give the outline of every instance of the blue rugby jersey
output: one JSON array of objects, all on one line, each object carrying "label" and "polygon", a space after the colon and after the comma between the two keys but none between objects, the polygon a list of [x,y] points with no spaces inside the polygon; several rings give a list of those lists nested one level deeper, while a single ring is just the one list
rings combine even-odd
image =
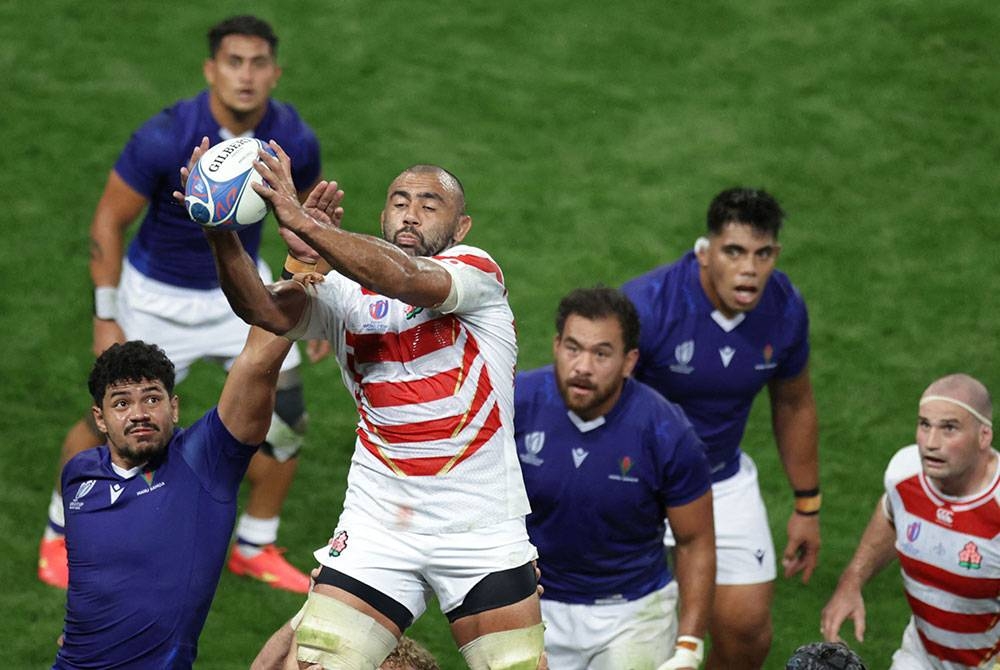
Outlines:
[{"label": "blue rugby jersey", "polygon": [[219,580],[236,517],[238,489],[255,448],[239,443],[224,426],[214,408],[188,429],[177,429],[160,461],[146,465],[142,472],[124,480],[112,467],[107,445],[82,452],[68,462],[62,472],[61,489],[64,501],[69,573],[64,639],[53,669],[102,668],[191,668],[197,653],[197,643]]},{"label": "blue rugby jersey", "polygon": [[[207,135],[213,145],[223,139],[219,125],[210,112],[208,91],[203,91],[195,97],[179,101],[152,117],[133,134],[114,166],[115,172],[132,188],[149,200],[149,206],[138,230],[128,247],[127,258],[145,276],[171,285],[195,289],[213,289],[219,286],[213,257],[200,226],[191,221],[184,207],[173,201],[172,192],[180,189],[179,168],[186,164],[194,147]],[[266,141],[274,138],[292,158],[293,177],[297,188],[307,188],[321,176],[319,145],[313,130],[303,122],[293,106],[271,99],[262,122],[254,130],[254,136]],[[258,224],[241,230],[239,234],[248,253],[256,259],[260,244],[262,225]]]},{"label": "blue rugby jersey", "polygon": [[774,270],[756,307],[725,326],[725,319],[713,307],[700,283],[698,262],[693,252],[689,252],[673,264],[662,266],[623,285],[622,289],[637,307],[641,322],[640,359],[633,375],[682,407],[707,449],[714,482],[736,475],[739,469],[740,444],[755,395],[773,378],[791,378],[803,371],[809,357],[808,318],[805,302],[785,274]]},{"label": "blue rugby jersey", "polygon": [[568,603],[588,603],[638,599],[672,580],[663,548],[666,508],[692,502],[710,489],[710,478],[703,446],[681,410],[647,386],[628,378],[618,402],[607,415],[589,423],[570,415],[557,387],[552,366],[516,375],[515,390],[515,439],[532,511],[527,518],[528,535],[537,548],[545,598]]}]

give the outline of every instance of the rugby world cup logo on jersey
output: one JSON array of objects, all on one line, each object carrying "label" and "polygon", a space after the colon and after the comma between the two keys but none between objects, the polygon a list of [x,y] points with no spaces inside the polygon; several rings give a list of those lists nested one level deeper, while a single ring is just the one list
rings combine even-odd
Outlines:
[{"label": "rugby world cup logo on jersey", "polygon": [[523,439],[524,445],[524,451],[518,455],[520,459],[523,463],[535,466],[541,465],[544,461],[537,456],[544,446],[545,438],[545,433],[542,431],[533,431],[525,434]]},{"label": "rugby world cup logo on jersey", "polygon": [[69,504],[69,509],[74,510],[81,509],[84,504],[81,500],[83,498],[93,489],[96,484],[96,480],[89,480],[85,482],[78,488],[77,492],[72,500]]},{"label": "rugby world cup logo on jersey", "polygon": [[686,340],[675,347],[674,352],[674,356],[677,362],[669,366],[671,371],[683,374],[690,374],[695,369],[689,365],[693,357],[695,349],[695,344],[693,340]]},{"label": "rugby world cup logo on jersey", "polygon": [[381,320],[388,314],[389,308],[387,299],[381,299],[369,304],[369,313],[373,320]]}]

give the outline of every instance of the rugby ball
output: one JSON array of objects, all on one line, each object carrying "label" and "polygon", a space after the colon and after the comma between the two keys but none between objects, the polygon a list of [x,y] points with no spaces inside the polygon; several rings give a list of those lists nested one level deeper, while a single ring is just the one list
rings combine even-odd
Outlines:
[{"label": "rugby ball", "polygon": [[258,138],[240,137],[221,142],[209,148],[200,158],[189,175],[185,190],[185,202],[188,213],[192,220],[205,227],[237,229],[256,224],[267,215],[267,203],[250,187],[253,182],[262,183],[262,178],[253,166],[253,161],[258,158],[258,151],[263,150],[274,155],[274,151]]}]

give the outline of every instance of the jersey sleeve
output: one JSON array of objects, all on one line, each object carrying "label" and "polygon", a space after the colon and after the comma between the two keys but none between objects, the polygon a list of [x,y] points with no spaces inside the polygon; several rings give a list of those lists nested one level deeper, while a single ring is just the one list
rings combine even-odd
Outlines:
[{"label": "jersey sleeve", "polygon": [[893,514],[891,499],[897,484],[919,472],[921,468],[917,444],[902,448],[896,452],[890,461],[884,474],[883,485],[886,493],[882,496],[881,503],[883,512],[888,520],[893,522]]},{"label": "jersey sleeve", "polygon": [[177,160],[178,152],[171,131],[171,117],[168,111],[164,110],[149,120],[133,133],[120,155],[113,170],[133,189],[148,199],[152,198],[160,181],[172,170],[179,170],[181,163]]},{"label": "jersey sleeve", "polygon": [[430,259],[443,267],[452,278],[452,289],[447,299],[436,309],[441,312],[460,314],[472,312],[506,302],[506,290],[503,274],[498,264],[486,253],[478,249],[462,245],[448,250],[446,253]]},{"label": "jersey sleeve", "polygon": [[669,427],[674,421],[662,423],[657,430],[655,439],[673,443],[672,454],[662,468],[662,485],[664,493],[664,507],[674,507],[684,505],[700,497],[711,488],[711,475],[705,447],[686,419],[681,430]]},{"label": "jersey sleeve", "polygon": [[179,437],[176,447],[186,462],[196,474],[203,488],[217,501],[228,501],[236,496],[241,482],[251,459],[256,450],[256,445],[245,445],[232,436],[219,417],[217,408],[212,408],[189,428],[185,429]]},{"label": "jersey sleeve", "polygon": [[797,376],[805,367],[808,361],[810,351],[809,336],[809,322],[807,309],[804,301],[796,289],[792,288],[792,298],[786,309],[786,321],[789,325],[789,331],[791,335],[790,343],[786,354],[780,362],[775,374],[775,378],[786,379]]}]

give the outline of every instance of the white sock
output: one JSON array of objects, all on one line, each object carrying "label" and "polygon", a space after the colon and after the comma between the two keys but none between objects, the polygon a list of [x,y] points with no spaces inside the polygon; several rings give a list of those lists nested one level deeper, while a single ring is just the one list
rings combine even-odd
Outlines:
[{"label": "white sock", "polygon": [[275,542],[280,521],[280,517],[275,517],[264,519],[250,516],[244,513],[239,519],[236,531],[238,547],[241,554],[249,558],[254,557],[262,551],[262,547]]},{"label": "white sock", "polygon": [[62,495],[57,491],[53,489],[48,510],[48,524],[46,527],[44,537],[47,540],[55,539],[64,535],[65,520]]}]

